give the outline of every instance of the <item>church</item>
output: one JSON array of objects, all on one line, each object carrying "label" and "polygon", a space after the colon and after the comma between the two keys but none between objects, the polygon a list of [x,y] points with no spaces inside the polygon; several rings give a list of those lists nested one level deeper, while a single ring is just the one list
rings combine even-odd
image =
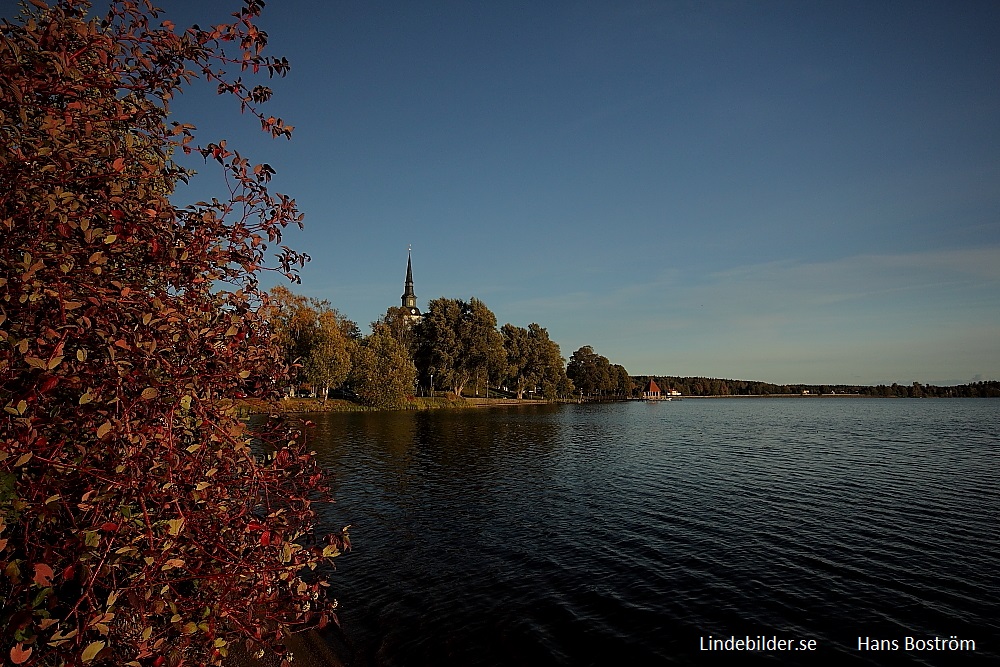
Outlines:
[{"label": "church", "polygon": [[404,286],[404,292],[401,298],[401,302],[402,308],[406,310],[408,314],[407,319],[414,323],[420,320],[422,316],[419,309],[416,304],[416,296],[414,292],[414,286],[412,274],[411,252],[408,248],[408,254],[406,276]]}]

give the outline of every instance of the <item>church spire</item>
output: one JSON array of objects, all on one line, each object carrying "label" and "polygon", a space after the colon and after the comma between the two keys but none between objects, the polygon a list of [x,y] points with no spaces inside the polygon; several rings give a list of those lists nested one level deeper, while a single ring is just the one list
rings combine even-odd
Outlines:
[{"label": "church spire", "polygon": [[420,312],[416,305],[416,296],[414,292],[414,287],[412,273],[411,252],[411,248],[408,248],[408,253],[406,277],[404,287],[404,292],[401,298],[402,307],[408,311],[411,317],[420,317]]}]

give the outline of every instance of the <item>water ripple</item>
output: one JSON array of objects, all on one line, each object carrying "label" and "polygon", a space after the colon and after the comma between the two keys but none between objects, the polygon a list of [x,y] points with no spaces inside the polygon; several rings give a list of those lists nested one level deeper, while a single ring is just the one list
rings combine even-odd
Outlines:
[{"label": "water ripple", "polygon": [[[475,412],[318,415],[315,447],[335,477],[339,502],[328,513],[332,527],[351,522],[356,550],[342,558],[334,580],[343,606],[342,620],[357,665],[595,665],[610,652],[623,664],[691,664],[705,662],[698,650],[699,636],[762,635],[817,639],[825,657],[848,663],[878,664],[878,659],[857,650],[858,637],[957,636],[978,640],[976,656],[987,662],[1000,659],[1000,530],[1000,468],[997,464],[1000,403],[985,401],[800,400],[690,400],[654,406],[638,404],[580,405]],[[916,663],[933,659],[913,654]]]}]

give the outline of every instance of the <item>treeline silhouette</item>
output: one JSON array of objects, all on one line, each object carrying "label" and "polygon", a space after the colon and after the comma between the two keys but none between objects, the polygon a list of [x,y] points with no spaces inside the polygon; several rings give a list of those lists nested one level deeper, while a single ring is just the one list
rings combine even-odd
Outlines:
[{"label": "treeline silhouette", "polygon": [[860,385],[826,384],[821,385],[799,384],[776,384],[754,381],[699,377],[657,376],[633,376],[633,380],[639,392],[652,377],[662,391],[679,390],[682,395],[697,396],[734,396],[800,394],[818,395],[840,394],[879,397],[951,397],[974,398],[1000,397],[1000,381],[992,380],[952,386],[939,386],[918,383],[867,386]]}]

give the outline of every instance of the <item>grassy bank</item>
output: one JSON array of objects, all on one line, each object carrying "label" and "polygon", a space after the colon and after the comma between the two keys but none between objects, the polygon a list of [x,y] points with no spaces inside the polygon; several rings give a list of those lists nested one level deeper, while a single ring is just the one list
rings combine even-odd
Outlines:
[{"label": "grassy bank", "polygon": [[[241,417],[256,414],[284,413],[288,414],[324,412],[363,412],[381,410],[342,399],[329,399],[325,401],[317,398],[289,398],[271,401],[260,399],[247,398],[234,401]],[[495,407],[515,405],[538,405],[546,401],[532,400],[469,398],[460,398],[450,395],[432,397],[412,397],[407,400],[405,410],[461,409],[466,408]]]}]

